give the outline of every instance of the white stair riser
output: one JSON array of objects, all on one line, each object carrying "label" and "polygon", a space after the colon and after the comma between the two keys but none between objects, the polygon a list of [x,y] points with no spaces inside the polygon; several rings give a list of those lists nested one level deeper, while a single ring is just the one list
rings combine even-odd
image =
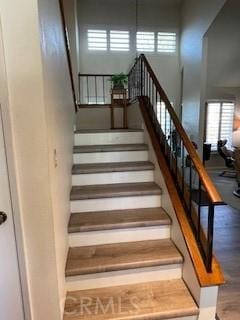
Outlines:
[{"label": "white stair riser", "polygon": [[74,137],[75,145],[98,145],[117,144],[134,144],[143,143],[143,132],[106,132],[104,133],[75,133]]},{"label": "white stair riser", "polygon": [[104,211],[113,210],[145,208],[160,207],[161,205],[161,195],[148,195],[146,196],[141,196],[119,197],[107,198],[95,199],[77,200],[71,201],[71,213],[83,212]]},{"label": "white stair riser", "polygon": [[181,278],[182,274],[182,264],[176,264],[172,265],[167,265],[161,266],[140,268],[117,271],[76,276],[66,277],[66,290],[69,291],[83,290],[124,285],[133,284],[143,282],[156,281],[177,279]]},{"label": "white stair riser", "polygon": [[148,161],[148,151],[122,151],[118,152],[105,152],[83,153],[75,153],[73,156],[73,160],[74,164],[89,163],[96,163],[117,162],[129,162],[144,161]]},{"label": "white stair riser", "polygon": [[116,172],[102,173],[80,174],[76,174],[72,175],[72,186],[87,185],[107,184],[120,183],[127,183],[148,182],[152,182],[154,179],[154,175],[153,171],[149,171],[145,170],[147,171],[142,171]]},{"label": "white stair riser", "polygon": [[135,228],[118,229],[95,231],[89,232],[85,232],[69,233],[69,247],[76,247],[94,245],[110,244],[114,243],[131,242],[139,241],[152,240],[165,239],[170,238],[170,228],[171,227],[168,225],[163,226],[141,227]]}]

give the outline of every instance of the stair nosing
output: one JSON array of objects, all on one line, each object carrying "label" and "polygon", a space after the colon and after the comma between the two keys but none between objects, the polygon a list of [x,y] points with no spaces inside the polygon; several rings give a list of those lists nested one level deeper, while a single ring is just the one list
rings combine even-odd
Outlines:
[{"label": "stair nosing", "polygon": [[[90,297],[91,301],[96,301],[96,297],[102,297],[103,299],[107,297],[113,297],[113,299],[124,297],[126,296],[128,305],[124,314],[116,312],[115,319],[136,320],[144,320],[142,319],[154,320],[181,319],[186,317],[199,316],[199,309],[183,279],[175,279],[171,280],[159,280],[136,283],[126,285],[110,286],[102,288],[79,290],[68,292],[65,308],[67,312],[64,316],[64,320],[72,319],[71,311],[78,307],[82,297]],[[173,308],[169,309],[168,299],[166,298],[160,308],[156,308],[156,304],[162,296],[168,295],[170,291],[174,298],[173,302]],[[128,301],[131,301],[131,297],[135,297],[141,304],[136,313],[131,312],[132,308]],[[174,302],[177,298],[180,293],[182,298],[180,303],[174,305]],[[100,319],[114,319],[111,315],[107,314],[108,316]],[[99,319],[98,313],[96,316],[91,317],[92,320]],[[96,309],[95,303],[93,303],[92,310]],[[155,304],[151,304],[151,300],[155,300]],[[78,320],[78,317],[74,317],[74,320]],[[68,299],[68,296],[75,299]],[[160,292],[157,288],[161,288]],[[144,297],[144,292],[147,295]],[[68,315],[70,312],[70,318]]]},{"label": "stair nosing", "polygon": [[[171,239],[162,239],[160,240],[150,240],[120,243],[97,245],[81,247],[70,247],[69,249],[67,262],[65,272],[66,277],[72,277],[76,276],[112,272],[127,270],[144,268],[151,267],[171,265],[178,265],[183,263],[183,257]],[[142,244],[146,245],[150,245],[149,250],[152,244],[156,244],[165,243],[175,251],[172,257],[168,257],[163,255],[158,257],[151,257],[143,259],[143,255],[141,258],[135,258],[135,260],[127,261],[121,261],[117,263],[114,259],[117,251],[121,248],[132,247],[137,244],[141,246]],[[89,260],[89,265],[74,267],[69,267],[68,265],[71,261],[71,256],[77,249],[81,251],[89,250],[93,253],[93,257],[88,258]],[[112,257],[113,261],[106,262],[106,260],[109,260],[109,257],[105,258],[105,265],[104,263],[96,265],[90,265],[90,259],[95,259],[95,252],[97,252],[97,258],[99,253],[98,250],[113,250]],[[128,253],[123,253],[125,254],[120,254],[120,259],[124,256],[126,257]]]},{"label": "stair nosing", "polygon": [[104,224],[100,225],[100,224],[90,227],[78,227],[80,228],[74,227],[69,227],[68,232],[71,234],[82,232],[102,231],[112,230],[123,229],[142,228],[152,227],[159,226],[168,226],[171,224],[170,221],[165,223],[158,220],[152,221],[147,223],[146,224],[138,222],[126,223],[127,224],[121,223],[117,224],[108,224],[107,226]]},{"label": "stair nosing", "polygon": [[[160,187],[154,182],[145,182],[141,183],[129,183],[111,184],[97,185],[77,186],[73,186],[70,195],[70,200],[73,201],[92,199],[111,198],[120,198],[125,197],[142,196],[161,195],[162,191]],[[147,190],[132,190],[130,191],[125,189],[125,190],[118,191],[118,190],[113,191],[115,189],[114,188],[121,187],[123,188],[137,186],[144,186],[142,185],[152,187],[154,188]],[[113,187],[112,191],[106,191],[106,192],[101,194],[101,193],[98,194],[93,192],[90,188],[94,188],[99,190],[104,188],[104,186],[110,189]],[[81,194],[81,191],[83,191],[85,190],[85,194]],[[86,191],[87,189],[88,191],[87,193]],[[79,190],[78,192],[76,191]]]},{"label": "stair nosing", "polygon": [[[89,153],[98,153],[117,152],[122,152],[141,151],[147,151],[148,149],[148,145],[146,144],[108,144],[106,145],[90,145],[78,146],[74,146],[73,151],[74,154]],[[136,147],[136,145],[141,146],[141,149],[140,147]],[[106,148],[106,149],[103,148],[107,147]],[[112,150],[111,148],[112,146]]]},{"label": "stair nosing", "polygon": [[67,278],[68,277],[71,277],[83,275],[87,275],[101,273],[114,272],[126,270],[145,268],[170,265],[178,265],[183,263],[183,260],[179,258],[171,259],[172,258],[166,259],[164,260],[159,258],[159,260],[149,261],[138,263],[140,262],[134,262],[124,263],[116,265],[114,264],[109,264],[108,266],[100,268],[99,267],[95,267],[89,268],[90,267],[82,268],[81,272],[77,271],[68,272],[67,270],[65,274]]},{"label": "stair nosing", "polygon": [[76,130],[75,129],[74,134],[90,134],[107,133],[123,133],[140,132],[144,132],[144,129],[138,128],[140,129],[82,129]]},{"label": "stair nosing", "polygon": [[[158,226],[171,226],[171,220],[170,218],[163,208],[160,207],[158,208],[131,209],[120,210],[106,211],[82,213],[72,213],[69,220],[68,229],[68,234],[74,234],[84,232],[105,231],[136,228],[144,228]],[[74,217],[77,217],[93,215],[95,214],[94,218],[96,219],[97,214],[97,219],[101,220],[104,215],[110,215],[113,217],[112,222],[99,223],[91,224],[83,224],[75,222],[72,223]],[[139,210],[146,211],[140,215],[145,216],[146,214],[146,220],[141,220],[138,215],[135,220],[127,221],[121,221],[117,220],[121,214],[123,219],[124,214],[129,216],[129,215],[134,217],[134,213],[138,213]],[[159,210],[159,214],[162,217],[158,219],[147,220],[148,211],[150,212],[154,210]],[[114,223],[114,218],[116,219]]]},{"label": "stair nosing", "polygon": [[[152,162],[148,161],[139,161],[137,162],[112,162],[104,163],[82,164],[74,164],[72,170],[72,175],[101,173],[105,173],[124,172],[153,171],[154,169],[154,165]],[[138,164],[137,166],[133,166],[137,163]],[[119,166],[114,166],[114,165],[118,165]]]}]

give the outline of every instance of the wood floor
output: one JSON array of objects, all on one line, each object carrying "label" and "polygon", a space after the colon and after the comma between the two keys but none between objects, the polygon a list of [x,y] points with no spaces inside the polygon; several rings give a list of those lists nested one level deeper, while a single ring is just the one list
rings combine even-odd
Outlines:
[{"label": "wood floor", "polygon": [[240,211],[234,209],[228,206],[221,206],[216,209],[215,224],[215,237],[214,246],[217,257],[221,264],[225,274],[226,284],[221,287],[217,312],[220,320],[240,320]]}]

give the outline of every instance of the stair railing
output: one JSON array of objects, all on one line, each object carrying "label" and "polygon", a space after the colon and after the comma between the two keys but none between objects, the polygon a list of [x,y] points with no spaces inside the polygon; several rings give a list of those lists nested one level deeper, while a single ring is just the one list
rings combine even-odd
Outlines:
[{"label": "stair railing", "polygon": [[62,24],[64,39],[66,54],[68,67],[70,79],[73,100],[75,112],[77,112],[78,108],[78,107],[75,88],[74,81],[73,71],[71,59],[70,47],[69,43],[68,34],[65,16],[64,13],[64,8],[62,0],[59,0],[59,6]]},{"label": "stair railing", "polygon": [[111,78],[114,74],[83,74],[79,73],[78,76],[78,90],[79,92],[78,103],[84,105],[103,105],[110,104],[111,102],[111,89],[112,87]]},{"label": "stair railing", "polygon": [[129,74],[129,94],[131,101],[139,98],[143,101],[149,115],[163,153],[169,168],[186,213],[205,266],[207,273],[212,273],[213,249],[214,215],[216,206],[224,203],[204,167],[193,144],[190,140],[181,123],[165,92],[164,92],[145,55],[141,54],[136,60],[134,65]]}]

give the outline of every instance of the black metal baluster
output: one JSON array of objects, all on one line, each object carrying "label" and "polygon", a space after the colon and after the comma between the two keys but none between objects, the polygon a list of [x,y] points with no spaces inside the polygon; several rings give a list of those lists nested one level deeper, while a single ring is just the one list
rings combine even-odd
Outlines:
[{"label": "black metal baluster", "polygon": [[88,105],[90,101],[88,100],[90,100],[89,93],[89,83],[88,76],[86,77],[87,79],[87,97]]},{"label": "black metal baluster", "polygon": [[172,129],[172,122],[170,119],[170,133],[169,131],[170,139],[170,168],[172,171],[173,163],[173,144]]},{"label": "black metal baluster", "polygon": [[199,178],[198,194],[198,216],[197,233],[197,241],[200,242],[201,238],[200,240],[201,232],[201,208],[202,196],[202,192],[201,188],[202,188],[200,179]]},{"label": "black metal baluster", "polygon": [[[178,152],[176,151],[178,151],[176,147],[175,156],[175,168],[176,182],[179,187],[179,183],[178,170]],[[178,137],[177,138],[178,140]]]},{"label": "black metal baluster", "polygon": [[155,128],[158,128],[157,122],[158,124],[157,117],[157,104],[155,99],[157,90],[155,85],[153,82],[153,93],[152,98],[153,102],[154,116],[154,122]]},{"label": "black metal baluster", "polygon": [[151,87],[152,89],[151,82],[151,78],[149,74],[149,90],[148,94],[149,102],[149,107],[151,107]]},{"label": "black metal baluster", "polygon": [[105,95],[105,78],[103,75],[102,79],[103,85],[103,103],[106,104]]},{"label": "black metal baluster", "polygon": [[142,61],[138,60],[138,96],[141,96],[142,89],[141,76],[141,62]]},{"label": "black metal baluster", "polygon": [[96,100],[96,104],[98,104],[97,93],[97,78],[95,75],[95,92]]},{"label": "black metal baluster", "polygon": [[165,105],[165,109],[164,110],[165,114],[165,118],[164,121],[165,119],[164,123],[164,127],[165,133],[164,131],[165,135],[166,138],[167,134],[167,131],[166,133],[167,129],[167,116],[166,103]]},{"label": "black metal baluster", "polygon": [[191,218],[192,210],[192,161],[190,157],[189,158],[189,212]]},{"label": "black metal baluster", "polygon": [[148,71],[146,67],[146,98],[148,95]]},{"label": "black metal baluster", "polygon": [[159,101],[160,107],[159,105],[159,110],[160,112],[159,114],[160,118],[159,116],[160,120],[160,126],[163,132],[162,123],[162,105],[161,96],[159,95],[160,100]]},{"label": "black metal baluster", "polygon": [[131,102],[131,71],[128,76],[128,97]]},{"label": "black metal baluster", "polygon": [[143,62],[141,58],[140,59],[140,95],[143,96]]},{"label": "black metal baluster", "polygon": [[134,67],[133,78],[134,85],[133,88],[133,99],[137,98],[136,97],[136,63]]},{"label": "black metal baluster", "polygon": [[[151,97],[153,108],[154,108],[154,84],[152,79],[152,87],[151,91],[152,93]],[[155,109],[153,109],[153,110],[154,110]]]},{"label": "black metal baluster", "polygon": [[130,96],[132,102],[133,99],[133,85],[132,76],[133,72],[132,69],[129,77],[130,85],[129,83],[130,89]]},{"label": "black metal baluster", "polygon": [[156,89],[155,96],[156,110],[156,118],[159,123],[158,114],[158,92],[156,87],[154,88]]},{"label": "black metal baluster", "polygon": [[[185,187],[185,162],[184,153],[185,155],[184,148],[184,144],[182,140],[181,141],[181,149],[182,147],[181,151],[182,167],[182,194],[184,199],[185,199],[184,195]],[[176,149],[178,148],[177,143],[177,138],[176,141]]]},{"label": "black metal baluster", "polygon": [[78,100],[80,105],[81,103],[81,87],[80,80],[81,82],[81,77],[78,73]]},{"label": "black metal baluster", "polygon": [[208,215],[208,226],[207,245],[206,264],[207,271],[210,272],[212,271],[212,260],[213,242],[214,224],[214,211],[215,209],[214,204],[211,203],[209,206]]},{"label": "black metal baluster", "polygon": [[166,108],[166,104],[163,105],[165,105],[164,112],[165,116],[164,114],[164,127],[165,143],[165,154],[167,157],[167,115],[166,117],[167,113]]}]

